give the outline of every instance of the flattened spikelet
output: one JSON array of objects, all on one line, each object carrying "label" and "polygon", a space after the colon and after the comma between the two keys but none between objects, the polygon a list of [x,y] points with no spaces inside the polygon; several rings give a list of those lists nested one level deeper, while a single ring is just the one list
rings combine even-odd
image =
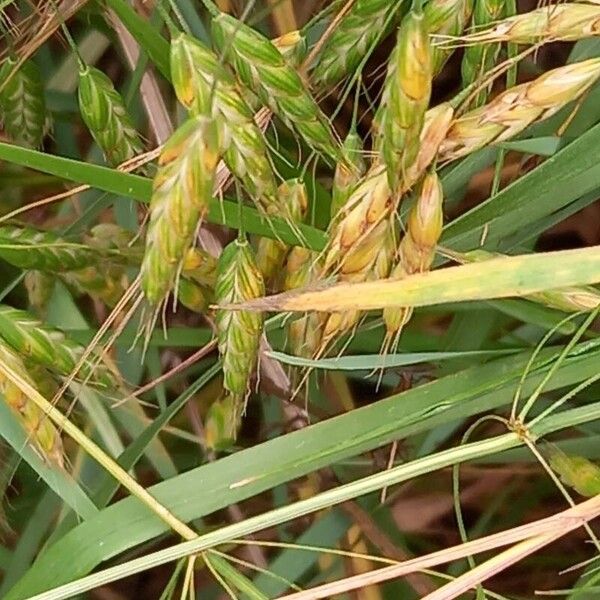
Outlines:
[{"label": "flattened spikelet", "polygon": [[252,111],[240,94],[236,81],[223,66],[213,52],[188,35],[180,34],[171,42],[171,68],[173,76],[173,85],[179,100],[193,115],[212,114],[219,128],[220,142],[224,160],[231,171],[241,180],[248,192],[263,212],[272,212],[276,210],[276,184],[271,164],[268,157],[266,142],[262,133],[255,122]]},{"label": "flattened spikelet", "polygon": [[333,220],[336,217],[341,209],[345,204],[354,186],[366,170],[366,164],[362,154],[363,152],[362,140],[355,130],[351,130],[348,134],[343,143],[344,149],[344,153],[348,161],[354,167],[351,168],[343,162],[336,165],[332,189],[332,196],[330,213]]},{"label": "flattened spikelet", "polygon": [[0,258],[19,268],[26,269],[37,269],[43,271],[61,272],[79,269],[97,264],[99,257],[99,253],[82,244],[66,240],[49,231],[41,231],[26,227],[5,224],[0,226]]},{"label": "flattened spikelet", "polygon": [[[249,381],[256,364],[260,340],[263,328],[263,317],[261,313],[247,311],[217,310],[215,322],[217,329],[219,353],[222,359],[224,387],[241,407],[241,414],[250,390]],[[215,300],[219,305],[237,303],[264,295],[265,288],[262,276],[257,267],[253,251],[247,241],[237,239],[224,249],[219,259],[217,281],[215,289]]]},{"label": "flattened spikelet", "polygon": [[573,488],[576,492],[585,497],[592,497],[600,494],[600,467],[584,457],[567,454],[552,444],[549,459],[549,465],[560,477],[561,481],[566,485]]},{"label": "flattened spikelet", "polygon": [[296,70],[288,64],[272,42],[250,27],[226,14],[221,14],[212,21],[213,38],[217,47],[232,64],[240,80],[249,88],[256,91],[263,102],[289,126],[302,136],[310,148],[321,152],[336,162],[343,159],[340,145],[328,120],[306,88]]},{"label": "flattened spikelet", "polygon": [[215,171],[219,156],[218,132],[213,119],[202,116],[190,119],[177,130],[166,144],[159,160],[159,169],[154,179],[150,219],[146,240],[146,250],[141,268],[141,285],[148,302],[154,307],[164,300],[173,286],[180,265],[191,245],[196,230],[208,207],[212,195]]},{"label": "flattened spikelet", "polygon": [[[463,86],[466,87],[476,81],[482,81],[487,73],[496,63],[500,49],[500,44],[476,44],[467,46],[464,53],[461,68]],[[473,27],[479,29],[496,21],[502,17],[505,11],[505,0],[475,0],[472,23]],[[474,102],[474,106],[479,106],[485,103],[488,95],[488,85],[478,92]]]},{"label": "flattened spikelet", "polygon": [[399,187],[408,169],[416,159],[419,148],[419,139],[431,94],[432,74],[432,53],[425,21],[422,13],[411,11],[405,18],[399,28],[396,45],[390,59],[381,104],[379,119],[381,130],[380,140],[376,143],[380,148],[382,157],[387,169],[390,185],[394,191]]},{"label": "flattened spikelet", "polygon": [[320,87],[332,86],[354,71],[380,36],[384,37],[386,33],[386,25],[390,11],[395,10],[395,3],[388,0],[356,0],[350,11],[343,18],[323,47],[314,66],[312,77],[313,81]]},{"label": "flattened spikelet", "polygon": [[[296,223],[302,222],[308,208],[308,197],[306,187],[301,179],[292,179],[281,184],[278,189],[280,212],[289,222]],[[266,283],[270,281],[278,274],[282,266],[289,249],[287,245],[279,240],[261,237],[258,244],[256,259],[258,267]]]},{"label": "flattened spikelet", "polygon": [[86,66],[79,71],[79,80],[78,95],[80,112],[85,123],[96,142],[103,152],[108,163],[114,167],[143,152],[141,140],[126,109],[123,99],[114,87],[113,83],[102,71],[90,66]]},{"label": "flattened spikelet", "polygon": [[[414,207],[410,212],[407,221],[406,233],[399,245],[396,265],[392,271],[390,278],[395,279],[401,279],[407,276],[429,270],[435,255],[435,248],[441,235],[443,223],[443,193],[441,183],[436,173],[432,172],[427,174],[423,181],[420,192]],[[400,332],[411,316],[413,310],[409,307],[384,308],[383,318],[386,329],[385,349],[397,339]]]},{"label": "flattened spikelet", "polygon": [[[36,404],[25,396],[21,391],[4,373],[0,373],[0,393],[3,399],[16,416],[28,436],[29,441],[44,460],[48,462],[62,468],[63,464],[63,448],[60,436],[52,421],[40,410]],[[0,361],[6,367],[23,379],[33,387],[36,387],[29,375],[23,363],[16,353],[4,344],[0,342]]]},{"label": "flattened spikelet", "polygon": [[[68,376],[73,370],[86,349],[68,337],[61,331],[47,326],[28,312],[5,305],[0,304],[0,338],[22,357],[34,362],[61,376]],[[79,376],[85,379],[89,377],[91,382],[106,388],[119,388],[119,381],[113,371],[114,367],[101,363],[93,368],[93,360],[96,354],[92,354],[79,371]]]},{"label": "flattened spikelet", "polygon": [[78,270],[70,271],[61,275],[61,278],[68,284],[76,288],[79,292],[87,294],[98,299],[110,307],[114,307],[122,297],[128,287],[128,280],[125,268],[121,264],[104,261],[95,266]]},{"label": "flattened spikelet", "polygon": [[34,62],[29,60],[25,62],[15,71],[17,60],[7,57],[0,68],[0,79],[2,86],[0,93],[0,114],[4,130],[13,141],[17,144],[32,148],[36,148],[40,146],[45,135],[48,116],[45,102],[43,84],[39,70]]},{"label": "flattened spikelet", "polygon": [[489,103],[465,114],[453,122],[445,139],[440,146],[439,160],[454,160],[492,143],[506,140],[516,135],[532,124],[547,118],[554,114],[567,104],[577,99],[591,87],[600,77],[600,59],[595,58],[586,61],[570,64],[547,72],[533,81],[518,85],[502,93]]}]

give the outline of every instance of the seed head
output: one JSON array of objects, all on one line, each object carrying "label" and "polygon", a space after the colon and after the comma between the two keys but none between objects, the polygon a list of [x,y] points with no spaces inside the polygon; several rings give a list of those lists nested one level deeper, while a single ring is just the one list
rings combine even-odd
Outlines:
[{"label": "seed head", "polygon": [[268,212],[276,206],[276,185],[263,134],[255,123],[252,111],[240,94],[239,87],[237,83],[212,51],[187,34],[180,34],[171,42],[171,66],[173,74],[173,84],[179,100],[193,115],[213,115],[219,131],[221,149],[224,154],[224,161],[233,174],[239,178],[261,211]]},{"label": "seed head", "polygon": [[26,61],[16,70],[18,62],[15,58],[9,57],[2,64],[0,68],[0,79],[2,86],[0,93],[0,115],[5,132],[17,144],[32,148],[39,148],[48,129],[49,118],[45,102],[43,82],[37,65],[31,60]]},{"label": "seed head", "polygon": [[[256,364],[263,325],[263,317],[260,313],[248,311],[234,311],[217,309],[215,322],[217,327],[218,345],[223,365],[224,389],[244,405],[250,390],[249,381]],[[215,299],[218,304],[232,304],[263,296],[265,292],[264,282],[255,260],[253,251],[247,241],[237,239],[226,247],[219,258],[217,280],[215,290]]]},{"label": "seed head", "polygon": [[97,144],[102,150],[109,164],[116,166],[142,152],[142,144],[139,136],[128,113],[122,98],[115,88],[111,80],[101,71],[93,67],[86,66],[79,71],[79,80],[78,95],[80,112],[85,123]]},{"label": "seed head", "polygon": [[214,119],[199,116],[190,119],[177,130],[166,144],[159,160],[159,168],[154,179],[146,244],[146,251],[141,268],[142,288],[150,304],[155,306],[165,299],[172,287],[179,267],[192,243],[193,236],[208,207],[212,195],[215,171],[219,156],[219,139]]},{"label": "seed head", "polygon": [[256,91],[263,102],[291,128],[296,130],[305,140],[309,147],[321,152],[337,162],[343,159],[342,151],[330,123],[306,88],[296,69],[289,65],[274,44],[258,32],[229,15],[221,14],[212,21],[213,38],[217,48],[226,54],[226,59],[230,61],[241,81],[249,88]]}]

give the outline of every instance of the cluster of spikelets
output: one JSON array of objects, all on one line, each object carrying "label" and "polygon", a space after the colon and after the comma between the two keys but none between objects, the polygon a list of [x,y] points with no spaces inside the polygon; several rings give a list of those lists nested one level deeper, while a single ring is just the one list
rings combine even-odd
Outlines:
[{"label": "cluster of spikelets", "polygon": [[[214,322],[223,371],[223,395],[210,409],[206,423],[207,443],[212,448],[235,438],[253,383],[263,331],[263,317],[250,311],[231,311],[213,307],[241,303],[273,291],[298,289],[328,277],[350,282],[405,277],[431,269],[443,224],[443,192],[435,167],[514,136],[581,97],[600,77],[599,58],[551,70],[537,79],[510,88],[488,102],[492,71],[505,43],[534,44],[550,40],[573,40],[599,34],[600,8],[594,3],[565,4],[506,18],[503,0],[433,0],[409,10],[396,1],[357,0],[336,25],[310,66],[309,76],[314,90],[331,88],[358,71],[382,36],[394,33],[395,39],[371,133],[371,152],[367,153],[354,125],[342,142],[316,101],[299,66],[307,48],[299,31],[272,41],[242,22],[224,13],[212,18],[213,49],[187,34],[172,32],[170,66],[175,95],[189,115],[160,151],[144,240],[113,225],[96,226],[85,238],[73,239],[15,224],[0,225],[0,258],[27,272],[26,283],[32,309],[41,316],[57,280],[110,306],[116,306],[131,283],[131,267],[139,269],[141,286],[153,323],[170,297],[196,312],[208,314]],[[222,193],[221,162],[233,174],[238,185],[264,218],[283,217],[296,232],[308,212],[309,196],[301,179],[283,181],[274,166],[272,150],[253,113],[261,106],[269,109],[312,150],[333,167],[328,243],[323,253],[288,246],[278,239],[250,239],[242,232],[216,259],[195,245],[210,204]],[[107,365],[78,364],[84,350],[46,328],[31,315],[0,306],[3,352],[14,369],[33,379],[42,370],[62,378],[79,365],[79,376],[101,386],[120,385]],[[144,147],[124,102],[107,76],[80,60],[78,97],[82,119],[109,165],[116,167],[136,158]],[[33,63],[9,57],[2,66],[0,113],[5,133],[19,144],[38,148],[49,128],[42,81]],[[306,358],[323,356],[360,323],[361,313],[352,311],[327,315],[305,314],[286,322],[289,352]],[[457,44],[466,46],[462,65],[463,87],[474,90],[463,105],[445,103],[430,107],[432,83]],[[56,457],[60,443],[55,431],[25,406],[23,397],[5,381],[2,385],[10,405],[45,456]],[[589,287],[535,295],[529,299],[563,310],[590,310],[600,303],[597,291]],[[385,350],[395,345],[413,310],[405,306],[384,310]],[[481,254],[467,253],[453,258],[461,261],[485,259]]]},{"label": "cluster of spikelets", "polygon": [[[217,200],[221,189],[214,179],[218,162],[222,159],[261,214],[283,216],[291,225],[303,221],[309,202],[301,181],[279,182],[267,142],[252,113],[260,105],[267,107],[316,152],[335,164],[327,248],[321,255],[299,247],[291,249],[277,239],[248,240],[242,232],[219,256],[209,298],[217,305],[237,304],[272,291],[297,289],[326,277],[352,282],[405,277],[431,269],[443,224],[443,193],[435,165],[454,160],[483,147],[514,136],[582,96],[600,76],[600,61],[595,59],[558,68],[530,82],[509,89],[486,103],[491,83],[485,77],[499,59],[501,44],[507,41],[535,42],[535,31],[527,33],[515,17],[504,20],[504,3],[485,0],[430,0],[423,9],[400,10],[399,3],[357,1],[342,19],[319,53],[310,73],[315,87],[334,86],[360,65],[380,36],[397,28],[380,102],[373,124],[370,161],[354,126],[341,143],[298,72],[298,33],[276,44],[242,22],[222,13],[212,19],[214,50],[186,34],[174,34],[171,44],[171,69],[176,95],[190,116],[164,147],[156,174],[141,270],[141,285],[148,304],[156,312],[171,294],[183,300],[189,296],[185,265],[211,201]],[[252,384],[264,323],[252,312],[217,309],[215,323],[224,373],[223,398],[212,406],[208,421],[209,445],[235,437]],[[288,347],[293,354],[316,358],[331,350],[339,339],[360,323],[361,313],[353,311],[326,315],[308,314],[287,322]],[[430,107],[432,83],[452,52],[452,47],[434,41],[452,36],[467,41],[462,70],[464,86],[475,90],[463,106],[446,103]],[[395,345],[412,312],[409,306],[384,311],[385,348]],[[572,21],[555,35],[556,39],[572,39],[585,33],[573,33]],[[471,35],[485,40],[486,44],[468,44]],[[413,203],[403,212],[402,200]],[[510,38],[511,28],[519,32]]]}]

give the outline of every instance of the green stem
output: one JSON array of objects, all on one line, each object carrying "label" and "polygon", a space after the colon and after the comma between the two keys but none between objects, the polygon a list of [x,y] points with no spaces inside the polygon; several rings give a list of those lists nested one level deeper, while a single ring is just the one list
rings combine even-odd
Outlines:
[{"label": "green stem", "polygon": [[[227,526],[199,537],[133,560],[124,565],[115,566],[35,596],[29,600],[61,600],[141,571],[186,557],[270,527],[278,525],[378,490],[384,487],[398,484],[418,476],[457,464],[484,457],[523,445],[523,440],[514,433],[508,433],[490,439],[471,443],[467,445],[442,451],[316,495],[312,497]],[[534,438],[596,420],[600,418],[600,402],[556,414],[529,430]]]}]

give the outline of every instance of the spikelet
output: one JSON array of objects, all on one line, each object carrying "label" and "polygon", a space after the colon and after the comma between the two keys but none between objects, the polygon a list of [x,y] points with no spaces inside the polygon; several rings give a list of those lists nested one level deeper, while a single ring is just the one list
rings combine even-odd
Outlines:
[{"label": "spikelet", "polygon": [[465,36],[461,39],[467,46],[492,43],[509,42],[519,44],[535,44],[545,41],[575,41],[586,38],[600,35],[600,4],[582,3],[562,3],[545,6],[536,10],[513,16],[494,23],[491,27],[477,31]]},{"label": "spikelet", "polygon": [[79,78],[78,96],[80,112],[83,120],[96,142],[103,152],[108,163],[112,166],[116,166],[128,160],[141,153],[143,148],[140,137],[129,116],[123,100],[110,79],[101,71],[88,65],[80,67]]},{"label": "spikelet", "polygon": [[[318,349],[321,336],[321,330],[322,320],[316,312],[310,312],[288,320],[286,324],[287,348],[292,355],[309,358],[315,355]],[[285,291],[306,287],[318,279],[321,269],[318,259],[317,253],[302,247],[293,247],[288,256],[285,267],[283,285]],[[296,369],[292,369],[295,386],[299,383]]]},{"label": "spikelet", "polygon": [[182,266],[182,275],[187,278],[205,287],[214,288],[216,282],[217,260],[210,254],[198,248],[192,248],[186,253]]},{"label": "spikelet", "polygon": [[239,403],[230,395],[226,395],[224,398],[214,401],[209,408],[206,415],[204,423],[205,444],[208,450],[215,451],[225,450],[231,447],[235,442],[241,423],[241,414],[239,414]]},{"label": "spikelet", "polygon": [[[500,43],[484,45],[480,44],[466,46],[461,67],[463,88],[477,81],[481,82],[490,69],[495,65],[500,49]],[[475,0],[472,23],[474,28],[479,29],[496,21],[502,17],[505,11],[505,0]],[[478,92],[474,101],[474,107],[480,106],[485,103],[488,95],[489,84]]]},{"label": "spikelet", "polygon": [[[471,16],[473,8],[473,0],[430,0],[426,5],[424,9],[424,16],[427,29],[431,35],[448,36],[459,36],[465,28]],[[440,72],[451,54],[451,50],[442,48],[438,46],[433,48],[432,59],[432,69],[434,77]]]},{"label": "spikelet", "polygon": [[[546,290],[525,296],[525,298],[529,300],[553,309],[560,310],[564,312],[589,312],[596,309],[600,304],[600,292],[591,286],[581,286],[579,287],[571,286],[563,288]],[[502,257],[503,255],[499,253],[491,252],[481,249],[478,249],[462,253],[452,251],[448,254],[461,263],[477,262]]]},{"label": "spikelet", "polygon": [[554,114],[570,102],[577,99],[595,83],[600,75],[600,59],[597,58],[570,64],[547,72],[535,80],[510,88],[485,105],[467,113],[453,122],[439,150],[439,160],[454,160],[492,143],[506,140],[516,135],[532,124],[547,118]]},{"label": "spikelet", "polygon": [[[308,197],[306,187],[301,179],[291,179],[281,184],[278,189],[279,204],[281,208],[281,212],[287,220],[293,223],[303,222],[308,206]],[[269,282],[279,273],[289,249],[287,245],[279,240],[262,237],[259,240],[256,255],[257,266],[262,274],[265,282]]]},{"label": "spikelet", "polygon": [[281,54],[289,65],[293,67],[299,67],[305,57],[307,52],[307,47],[306,38],[300,30],[292,30],[272,40],[273,44]]},{"label": "spikelet", "polygon": [[[2,398],[13,412],[27,434],[29,441],[44,460],[58,467],[63,468],[63,451],[62,442],[58,431],[50,419],[3,373],[0,373],[0,393]],[[35,386],[19,356],[4,344],[0,342],[0,362],[11,371],[15,373],[33,387]]]},{"label": "spikelet", "polygon": [[150,208],[151,213],[146,240],[146,249],[141,268],[141,285],[148,302],[155,307],[164,300],[173,286],[180,265],[192,243],[194,233],[205,213],[212,195],[215,171],[219,156],[218,134],[214,121],[204,116],[198,116],[188,120],[174,133],[165,146],[159,160],[159,168],[153,182],[153,190]]},{"label": "spikelet", "polygon": [[[47,326],[28,312],[0,304],[0,338],[22,357],[40,365],[61,376],[68,376],[73,370],[86,349],[68,337],[61,331]],[[116,389],[120,384],[114,366],[106,362],[98,364],[92,370],[92,362],[95,356],[93,353],[90,358],[82,365],[79,375],[102,387]]]},{"label": "spikelet", "polygon": [[[219,352],[221,356],[224,380],[224,388],[234,399],[237,405],[236,414],[242,415],[250,391],[249,382],[257,361],[259,345],[263,327],[263,317],[260,313],[248,311],[234,311],[217,309],[215,321],[217,330]],[[237,303],[264,295],[265,289],[262,276],[257,267],[252,248],[246,240],[236,239],[225,248],[219,258],[217,281],[215,289],[215,300],[219,305]]]},{"label": "spikelet", "polygon": [[188,279],[182,278],[178,281],[177,292],[177,298],[180,303],[188,309],[198,313],[206,313],[212,299],[212,291]]},{"label": "spikelet", "polygon": [[0,68],[0,81],[2,85],[0,92],[0,114],[4,130],[13,141],[17,144],[32,148],[40,147],[47,128],[48,116],[45,103],[43,84],[40,72],[35,63],[30,60],[26,61],[15,71],[18,61],[10,57],[5,60]]},{"label": "spikelet", "polygon": [[43,271],[35,270],[29,270],[25,273],[24,284],[27,291],[29,305],[39,317],[45,315],[47,305],[51,297],[55,287],[56,277]]},{"label": "spikelet", "polygon": [[83,268],[94,265],[98,262],[99,253],[82,244],[68,241],[48,231],[41,231],[26,227],[4,224],[0,228],[0,258],[19,268],[26,269],[36,269],[44,271],[60,272]]},{"label": "spikelet", "polygon": [[219,128],[220,143],[226,165],[242,182],[250,195],[256,202],[258,207],[265,213],[276,212],[276,184],[264,137],[254,120],[252,111],[240,94],[235,80],[223,66],[213,52],[191,37],[185,34],[180,34],[171,42],[171,68],[173,79],[173,85],[179,100],[193,115],[212,114]]},{"label": "spikelet", "polygon": [[379,36],[386,36],[386,25],[389,19],[390,11],[395,9],[394,3],[389,0],[356,0],[349,12],[345,15],[324,45],[319,54],[312,73],[312,79],[318,87],[328,87],[336,84],[348,74],[353,72],[373,46]]},{"label": "spikelet", "polygon": [[585,497],[592,497],[600,494],[600,469],[597,465],[585,458],[580,456],[568,455],[555,446],[548,444],[550,448],[549,459],[549,465],[560,477],[561,481],[566,485],[573,488],[576,492]]},{"label": "spikelet", "polygon": [[[436,172],[429,172],[424,179],[417,200],[408,217],[405,235],[400,243],[397,254],[397,263],[390,276],[391,279],[401,279],[407,276],[429,270],[435,255],[435,248],[441,235],[443,223],[443,193],[441,184]],[[383,347],[387,350],[392,345],[396,345],[403,327],[410,318],[413,310],[409,307],[384,308],[383,318],[386,329],[386,335]]]},{"label": "spikelet", "polygon": [[144,251],[143,244],[138,243],[137,236],[132,232],[114,223],[101,223],[96,225],[90,230],[89,235],[85,236],[85,241],[92,247],[97,249],[101,254],[109,256],[112,261],[134,266],[139,266],[142,260]]},{"label": "spikelet", "polygon": [[360,137],[354,129],[351,129],[348,134],[343,143],[345,155],[354,168],[350,168],[344,163],[337,163],[333,181],[331,206],[330,210],[331,218],[334,219],[345,204],[354,186],[366,170],[366,164],[362,154],[363,150],[362,141]]},{"label": "spikelet", "polygon": [[[395,245],[395,229],[392,218],[388,218],[378,223],[376,227],[355,246],[341,257],[338,267],[338,281],[352,283],[383,279],[387,277],[392,263]],[[361,315],[361,311],[346,311],[342,312],[336,312],[326,315],[323,323],[318,356],[331,346],[332,342],[351,329],[357,324]]]},{"label": "spikelet", "polygon": [[101,301],[110,307],[114,307],[122,297],[129,285],[126,270],[123,265],[108,261],[104,261],[95,266],[71,271],[61,274],[61,278],[69,285],[73,287],[81,293],[87,294]]},{"label": "spikelet", "polygon": [[419,140],[431,94],[432,74],[432,54],[426,25],[422,12],[411,11],[404,19],[398,31],[397,41],[389,61],[387,74],[381,103],[379,120],[381,131],[380,139],[375,142],[380,149],[382,158],[387,168],[389,182],[393,191],[397,190],[405,179],[407,171],[416,159],[419,149]]},{"label": "spikelet", "polygon": [[371,168],[360,183],[356,185],[346,203],[340,212],[339,217],[334,223],[326,253],[324,268],[326,272],[334,271],[346,254],[358,244],[381,222],[389,215],[393,207],[392,198],[385,169],[383,166],[379,165]]},{"label": "spikelet", "polygon": [[272,43],[258,32],[229,15],[221,14],[212,20],[213,38],[217,47],[232,64],[240,80],[249,88],[257,92],[262,101],[290,127],[303,137],[310,148],[320,152],[337,162],[343,159],[341,148],[328,120],[306,88],[296,70],[290,66]]}]

